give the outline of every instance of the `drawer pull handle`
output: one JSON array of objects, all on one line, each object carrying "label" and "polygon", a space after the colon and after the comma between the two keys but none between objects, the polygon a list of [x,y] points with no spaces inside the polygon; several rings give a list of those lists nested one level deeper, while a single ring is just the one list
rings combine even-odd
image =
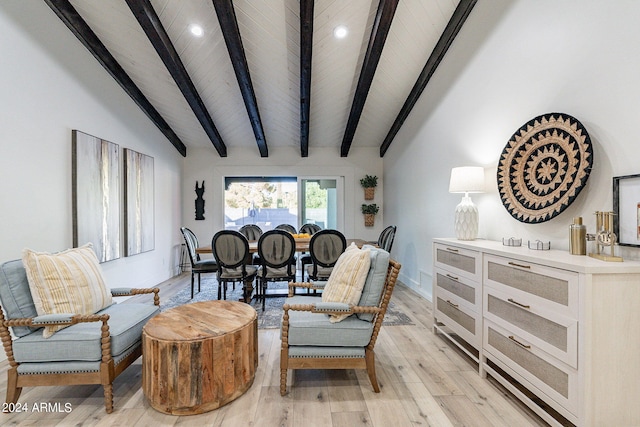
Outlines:
[{"label": "drawer pull handle", "polygon": [[448,247],[446,247],[446,250],[451,252],[455,252],[456,253],[460,251],[457,249],[452,248]]},{"label": "drawer pull handle", "polygon": [[459,279],[458,277],[448,274],[446,274],[446,278],[447,277],[456,281],[460,280]]},{"label": "drawer pull handle", "polygon": [[532,267],[528,265],[524,265],[513,262],[509,262],[508,264],[514,266],[529,269]]},{"label": "drawer pull handle", "polygon": [[456,304],[455,304],[449,300],[446,300],[447,303],[453,307],[457,309],[460,306]]},{"label": "drawer pull handle", "polygon": [[530,305],[526,305],[518,302],[514,300],[511,298],[509,298],[508,301],[509,302],[511,303],[527,309],[530,309]]},{"label": "drawer pull handle", "polygon": [[530,349],[531,347],[532,346],[528,345],[522,343],[514,338],[514,336],[509,336],[508,338],[513,341],[517,344],[526,349]]}]

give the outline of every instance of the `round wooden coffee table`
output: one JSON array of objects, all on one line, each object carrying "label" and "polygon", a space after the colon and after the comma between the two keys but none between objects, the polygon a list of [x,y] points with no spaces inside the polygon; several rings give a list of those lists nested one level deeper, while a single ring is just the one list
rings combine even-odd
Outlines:
[{"label": "round wooden coffee table", "polygon": [[207,301],[183,305],[166,311],[154,317],[144,326],[142,336],[143,357],[142,377],[143,391],[153,408],[164,413],[178,415],[197,414],[212,410],[232,401],[241,395],[252,385],[258,363],[257,316],[255,309],[245,303],[229,301]]}]

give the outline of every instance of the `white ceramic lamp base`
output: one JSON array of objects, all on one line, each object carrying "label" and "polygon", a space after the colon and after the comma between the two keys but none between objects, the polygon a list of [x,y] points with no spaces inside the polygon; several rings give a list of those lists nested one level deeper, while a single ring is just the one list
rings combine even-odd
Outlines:
[{"label": "white ceramic lamp base", "polygon": [[472,201],[468,195],[465,195],[457,206],[455,212],[455,219],[454,226],[456,238],[459,240],[475,240],[478,234],[478,227],[479,219],[477,206]]}]

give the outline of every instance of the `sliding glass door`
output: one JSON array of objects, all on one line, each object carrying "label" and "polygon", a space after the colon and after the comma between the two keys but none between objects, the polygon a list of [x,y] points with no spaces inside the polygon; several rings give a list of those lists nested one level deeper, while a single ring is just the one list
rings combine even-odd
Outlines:
[{"label": "sliding glass door", "polygon": [[297,179],[300,197],[299,205],[300,225],[308,223],[313,223],[318,225],[324,229],[342,229],[344,217],[343,212],[343,181],[341,177],[301,177]]}]

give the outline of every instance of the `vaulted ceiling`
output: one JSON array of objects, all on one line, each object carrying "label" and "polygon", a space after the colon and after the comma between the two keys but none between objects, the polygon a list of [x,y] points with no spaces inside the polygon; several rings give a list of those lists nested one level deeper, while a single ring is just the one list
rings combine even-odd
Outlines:
[{"label": "vaulted ceiling", "polygon": [[[314,148],[333,148],[345,158],[352,147],[378,147],[383,156],[477,0],[90,0],[44,0],[51,8],[141,108],[182,155],[186,156],[188,148],[209,148],[225,158],[229,151],[255,150],[263,157],[268,157],[270,147],[288,147],[299,152],[302,157],[312,156]],[[334,37],[334,29],[344,25],[349,33],[342,39]],[[202,35],[198,37],[191,32],[193,25],[202,27]]]}]

